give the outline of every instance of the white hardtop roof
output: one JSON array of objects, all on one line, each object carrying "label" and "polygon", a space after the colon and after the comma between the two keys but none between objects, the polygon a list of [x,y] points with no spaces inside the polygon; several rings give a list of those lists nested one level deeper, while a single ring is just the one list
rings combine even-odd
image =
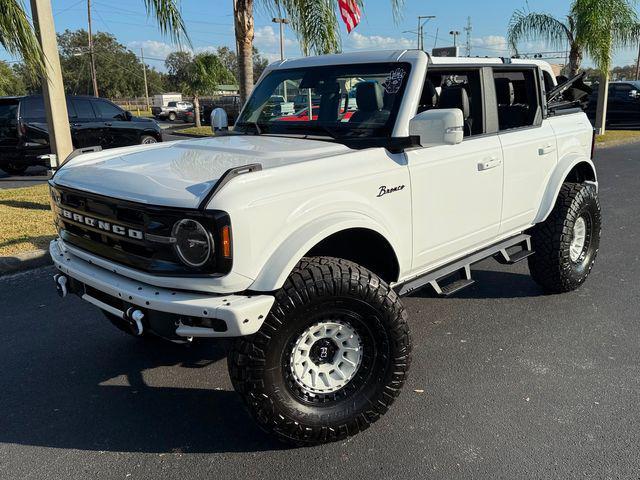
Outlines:
[{"label": "white hardtop roof", "polygon": [[[270,65],[270,69],[291,68],[300,68],[318,66],[363,63],[376,63],[404,61],[411,61],[423,56],[427,56],[429,65],[501,65],[505,64],[502,58],[468,57],[433,57],[419,50],[393,50],[359,51],[327,55],[305,57],[278,61]],[[511,64],[526,65],[535,65],[550,71],[550,65],[543,60],[511,59]]]}]

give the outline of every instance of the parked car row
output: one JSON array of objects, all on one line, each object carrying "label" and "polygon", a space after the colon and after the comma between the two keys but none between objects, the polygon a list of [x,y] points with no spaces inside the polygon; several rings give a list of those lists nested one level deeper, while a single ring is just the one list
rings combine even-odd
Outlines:
[{"label": "parked car row", "polygon": [[[608,90],[607,113],[607,119],[606,126],[611,128],[634,129],[640,128],[640,81],[619,81],[610,83]],[[593,124],[595,121],[598,98],[598,88],[595,86],[587,104],[585,111]]]},{"label": "parked car row", "polygon": [[[106,99],[82,96],[67,96],[67,105],[73,145],[75,149],[98,146],[104,149],[141,144],[147,144],[162,141],[162,134],[159,125],[152,119],[136,117]],[[0,168],[9,174],[20,175],[30,166],[45,164],[38,156],[51,153],[43,97],[39,95],[0,98]]]}]

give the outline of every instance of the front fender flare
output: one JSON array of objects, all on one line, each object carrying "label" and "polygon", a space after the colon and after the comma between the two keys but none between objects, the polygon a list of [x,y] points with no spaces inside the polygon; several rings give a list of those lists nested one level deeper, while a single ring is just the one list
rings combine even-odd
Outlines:
[{"label": "front fender flare", "polygon": [[251,286],[249,290],[260,292],[269,292],[277,290],[282,287],[285,281],[295,266],[304,256],[313,247],[329,236],[344,230],[355,228],[362,228],[374,231],[387,239],[397,256],[398,248],[386,230],[371,218],[365,215],[353,212],[325,216],[308,223],[291,234],[273,253],[267,260]]},{"label": "front fender flare", "polygon": [[596,169],[594,163],[582,154],[569,154],[559,161],[549,180],[548,184],[542,199],[540,207],[534,221],[536,224],[545,221],[553,209],[562,185],[573,168],[582,163],[589,165],[593,173],[596,180],[593,182],[598,189]]}]

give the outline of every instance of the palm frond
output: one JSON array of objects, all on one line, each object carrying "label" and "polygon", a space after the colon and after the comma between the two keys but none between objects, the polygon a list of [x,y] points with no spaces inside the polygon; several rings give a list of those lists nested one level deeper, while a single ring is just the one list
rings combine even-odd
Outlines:
[{"label": "palm frond", "polygon": [[547,14],[531,12],[526,12],[522,10],[516,10],[512,16],[509,24],[507,37],[510,47],[515,51],[519,42],[526,41],[544,40],[551,48],[565,48],[567,40],[571,43],[574,39],[574,35],[570,26],[557,19],[551,15]]},{"label": "palm frond", "polygon": [[611,71],[612,57],[615,49],[634,45],[638,41],[639,25],[639,19],[635,9],[635,2],[627,0],[575,0],[572,7],[572,14],[576,20],[577,37],[587,54],[593,61],[598,69],[603,72]]},{"label": "palm frond", "polygon": [[20,0],[0,0],[0,43],[8,53],[22,58],[26,65],[30,74],[35,75],[41,75],[45,70],[45,58],[32,26],[29,21],[25,12],[24,3]]},{"label": "palm frond", "polygon": [[148,15],[154,17],[162,34],[167,36],[174,42],[179,45],[185,42],[191,47],[191,42],[187,33],[185,24],[181,14],[179,0],[144,0],[145,7]]}]

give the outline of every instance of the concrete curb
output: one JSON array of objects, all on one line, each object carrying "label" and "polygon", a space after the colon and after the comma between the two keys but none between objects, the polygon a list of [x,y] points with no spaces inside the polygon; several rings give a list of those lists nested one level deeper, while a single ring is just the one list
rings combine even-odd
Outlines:
[{"label": "concrete curb", "polygon": [[48,250],[37,250],[9,257],[0,257],[0,276],[18,272],[37,268],[52,263]]},{"label": "concrete curb", "polygon": [[191,134],[181,133],[178,131],[174,131],[169,134],[173,136],[178,136],[188,138],[213,138],[213,136],[209,135],[195,135]]}]

